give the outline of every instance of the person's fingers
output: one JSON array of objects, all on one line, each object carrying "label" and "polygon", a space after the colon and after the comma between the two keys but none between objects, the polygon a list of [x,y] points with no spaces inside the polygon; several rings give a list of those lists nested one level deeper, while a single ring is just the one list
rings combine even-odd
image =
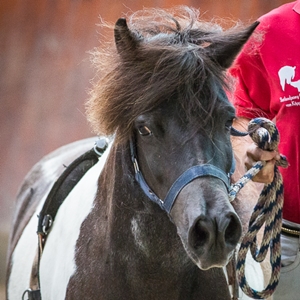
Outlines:
[{"label": "person's fingers", "polygon": [[247,148],[247,153],[245,161],[245,165],[248,171],[257,161],[264,161],[267,163],[266,164],[262,169],[252,180],[256,182],[266,183],[270,183],[273,181],[274,177],[274,168],[276,161],[280,159],[280,154],[276,151],[266,151],[261,149],[257,147],[257,145],[253,143]]},{"label": "person's fingers", "polygon": [[273,159],[278,160],[280,159],[280,153],[279,155],[278,151],[269,151],[263,150],[257,147],[257,145],[253,143],[254,144],[249,145],[249,146],[247,150],[247,156],[252,158],[254,161],[258,161],[262,160],[264,161],[268,161]]}]

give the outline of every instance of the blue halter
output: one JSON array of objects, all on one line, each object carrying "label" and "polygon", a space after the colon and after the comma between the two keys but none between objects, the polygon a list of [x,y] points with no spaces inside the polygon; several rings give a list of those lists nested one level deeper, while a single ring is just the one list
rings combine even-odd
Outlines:
[{"label": "blue halter", "polygon": [[136,157],[136,152],[135,145],[131,139],[130,144],[131,158],[134,166],[135,174],[135,178],[146,195],[150,200],[156,203],[165,211],[169,214],[173,206],[178,195],[183,188],[189,183],[195,179],[200,177],[209,176],[215,177],[223,181],[228,191],[230,187],[230,178],[233,173],[235,169],[235,161],[233,157],[231,169],[229,173],[227,174],[219,168],[211,164],[207,164],[197,165],[191,167],[178,177],[169,190],[164,200],[160,199],[151,189],[145,180],[143,175],[140,170]]}]

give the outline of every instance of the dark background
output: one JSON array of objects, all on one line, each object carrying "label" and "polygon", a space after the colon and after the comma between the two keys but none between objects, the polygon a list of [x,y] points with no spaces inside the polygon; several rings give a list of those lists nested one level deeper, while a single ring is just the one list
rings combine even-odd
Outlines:
[{"label": "dark background", "polygon": [[[169,0],[138,1],[134,0],[101,0],[1,0],[0,5],[0,139],[0,285],[4,282],[5,266],[5,255],[15,196],[24,176],[36,162],[46,154],[60,146],[78,139],[92,136],[92,132],[86,120],[84,104],[88,96],[86,91],[91,87],[90,81],[95,73],[90,63],[88,51],[99,45],[100,29],[96,24],[100,22],[100,15],[105,21],[114,22],[126,13],[147,7],[160,7],[164,8],[183,4],[199,8],[204,19],[210,20],[214,17],[238,20],[248,23],[274,8],[291,1],[277,0]],[[0,289],[0,300],[5,298]]]}]

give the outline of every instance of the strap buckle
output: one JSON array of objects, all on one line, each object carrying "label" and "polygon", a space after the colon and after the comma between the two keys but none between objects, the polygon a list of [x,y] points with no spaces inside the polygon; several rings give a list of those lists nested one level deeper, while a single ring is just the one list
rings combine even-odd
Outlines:
[{"label": "strap buckle", "polygon": [[53,219],[52,219],[51,215],[48,214],[44,216],[42,223],[42,230],[45,235],[47,235],[48,234],[51,227],[53,223]]},{"label": "strap buckle", "polygon": [[[22,300],[41,300],[41,295],[40,290],[31,290],[30,288],[26,290],[25,290],[22,296]],[[26,299],[25,297],[27,293],[28,298]]]}]

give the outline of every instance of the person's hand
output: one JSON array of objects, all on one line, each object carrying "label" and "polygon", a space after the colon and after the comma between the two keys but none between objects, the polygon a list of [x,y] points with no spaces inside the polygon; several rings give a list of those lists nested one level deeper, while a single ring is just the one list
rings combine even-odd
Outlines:
[{"label": "person's hand", "polygon": [[266,151],[259,148],[257,146],[255,143],[251,143],[247,148],[246,152],[245,165],[248,170],[258,161],[265,161],[266,163],[265,165],[257,175],[253,177],[253,181],[267,184],[272,182],[274,177],[274,168],[276,161],[280,159],[280,154],[276,151]]}]

